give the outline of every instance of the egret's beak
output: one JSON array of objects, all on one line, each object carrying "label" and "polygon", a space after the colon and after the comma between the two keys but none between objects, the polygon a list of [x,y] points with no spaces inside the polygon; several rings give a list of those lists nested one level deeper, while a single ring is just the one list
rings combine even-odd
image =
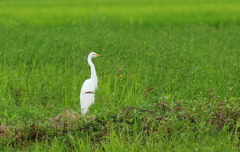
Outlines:
[{"label": "egret's beak", "polygon": [[99,57],[103,57],[103,56],[98,54],[94,54],[94,55]]}]

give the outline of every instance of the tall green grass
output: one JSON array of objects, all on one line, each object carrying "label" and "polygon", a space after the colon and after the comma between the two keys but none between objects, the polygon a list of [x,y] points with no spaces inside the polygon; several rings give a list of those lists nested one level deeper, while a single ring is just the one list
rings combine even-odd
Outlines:
[{"label": "tall green grass", "polygon": [[221,2],[213,0],[209,1],[193,1],[189,0],[185,1],[165,1],[161,0],[159,1],[155,0],[147,1],[142,0],[137,2],[135,1],[112,1],[105,0],[101,1],[58,1],[35,1],[27,2],[23,1],[13,2],[2,2],[0,7],[1,9],[1,24],[5,24],[7,26],[12,26],[21,24],[25,24],[37,26],[47,25],[51,26],[86,25],[95,25],[108,22],[110,24],[117,23],[123,26],[126,24],[131,25],[165,25],[170,23],[179,25],[208,23],[217,26],[220,24],[239,24],[239,2],[236,0],[227,1],[223,0]]},{"label": "tall green grass", "polygon": [[[239,122],[240,68],[239,58],[240,54],[239,1],[228,1],[154,1],[96,1],[2,1],[0,7],[0,69],[0,110],[0,125],[9,127],[10,131],[0,130],[1,151],[112,151],[235,151],[239,150]],[[76,114],[68,116],[65,111],[69,109],[80,114],[79,93],[82,83],[91,75],[87,61],[87,54],[93,51],[102,54],[104,58],[93,58],[99,80],[99,89],[96,93],[95,104],[90,107],[90,121],[86,122],[78,115],[77,125],[71,127],[57,128],[51,119],[59,121],[61,115],[67,115],[69,119],[75,118]],[[12,136],[4,134],[9,131]],[[149,109],[150,113],[142,112]]]}]

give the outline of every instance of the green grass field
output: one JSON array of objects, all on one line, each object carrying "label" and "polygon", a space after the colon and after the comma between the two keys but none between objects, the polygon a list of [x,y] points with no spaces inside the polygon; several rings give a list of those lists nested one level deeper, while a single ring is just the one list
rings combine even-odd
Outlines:
[{"label": "green grass field", "polygon": [[[142,0],[114,0],[70,1],[0,1],[0,128],[0,151],[57,151],[61,152],[72,151],[120,151],[163,151],[192,152],[240,151],[240,16],[240,2],[236,0],[212,0],[208,1],[178,0],[163,1],[155,0],[146,1]],[[90,112],[84,119],[80,114],[79,94],[83,82],[90,77],[90,71],[87,62],[87,55],[91,52],[97,52],[105,57],[93,59],[99,80],[99,88],[96,93],[95,104],[90,107]]]}]

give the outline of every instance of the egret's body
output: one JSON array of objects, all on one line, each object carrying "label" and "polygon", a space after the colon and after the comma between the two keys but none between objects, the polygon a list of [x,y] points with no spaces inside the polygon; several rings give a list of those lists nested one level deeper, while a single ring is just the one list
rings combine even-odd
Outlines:
[{"label": "egret's body", "polygon": [[92,64],[92,59],[93,57],[97,57],[102,56],[94,52],[91,52],[88,56],[88,63],[89,65],[91,70],[91,74],[90,79],[85,80],[85,81],[82,86],[80,94],[80,96],[81,112],[84,116],[88,110],[88,108],[94,103],[95,93],[96,88],[97,90],[98,84],[98,79],[96,73],[95,67],[93,63]]}]

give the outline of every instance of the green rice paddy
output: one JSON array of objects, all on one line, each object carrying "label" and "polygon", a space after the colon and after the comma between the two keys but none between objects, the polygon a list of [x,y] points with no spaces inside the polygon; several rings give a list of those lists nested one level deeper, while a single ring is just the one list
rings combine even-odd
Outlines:
[{"label": "green rice paddy", "polygon": [[[240,4],[237,0],[203,1],[184,0],[156,1],[119,0],[63,1],[54,0],[48,1],[0,1],[0,133],[0,151],[77,151],[174,151],[187,152],[198,151],[202,152],[219,151],[239,151],[240,141],[240,59]],[[80,114],[79,93],[84,80],[90,78],[90,71],[87,62],[87,55],[91,52],[95,52],[105,57],[93,59],[99,80],[99,88],[96,93],[95,104],[90,107],[89,113],[84,119]]]}]

